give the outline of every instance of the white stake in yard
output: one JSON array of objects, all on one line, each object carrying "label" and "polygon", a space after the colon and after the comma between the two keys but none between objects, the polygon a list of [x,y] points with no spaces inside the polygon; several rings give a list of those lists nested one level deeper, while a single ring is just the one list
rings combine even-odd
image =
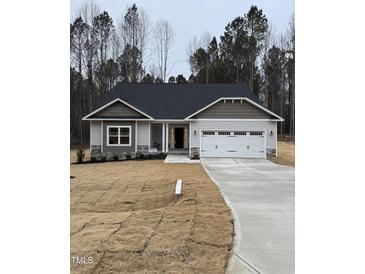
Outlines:
[{"label": "white stake in yard", "polygon": [[177,179],[175,190],[175,195],[178,197],[180,197],[182,190],[182,181],[180,178],[178,181]]}]

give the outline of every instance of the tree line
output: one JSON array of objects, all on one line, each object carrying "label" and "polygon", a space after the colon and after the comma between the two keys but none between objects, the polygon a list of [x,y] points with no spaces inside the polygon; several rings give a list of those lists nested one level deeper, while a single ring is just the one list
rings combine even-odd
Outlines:
[{"label": "tree line", "polygon": [[[173,30],[168,21],[161,19],[151,27],[152,23],[146,12],[134,4],[128,7],[116,24],[107,11],[103,11],[91,0],[81,6],[76,17],[70,24],[70,51],[71,55],[70,78],[71,111],[70,120],[71,127],[70,131],[71,144],[77,144],[81,147],[89,141],[89,123],[82,123],[82,117],[99,105],[101,98],[113,88],[118,81],[127,82],[165,82],[168,72],[170,52],[174,36]],[[155,62],[150,67],[146,66],[151,63],[152,58]]]},{"label": "tree line", "polygon": [[250,10],[242,16],[237,17],[228,23],[218,42],[216,37],[211,37],[209,33],[205,33],[199,38],[195,37],[191,39],[187,48],[188,59],[192,72],[188,82],[199,83],[247,83],[250,88],[260,99],[265,106],[285,119],[284,123],[279,123],[279,134],[282,136],[286,135],[292,139],[294,138],[295,130],[294,116],[295,112],[295,38],[294,17],[289,23],[287,33],[276,36],[263,11],[255,6],[251,6]]},{"label": "tree line", "polygon": [[266,17],[261,10],[254,6],[242,17],[238,17],[228,24],[219,41],[207,33],[200,38],[193,38],[187,46],[187,60],[190,65],[192,75],[187,79],[181,74],[174,76],[170,76],[171,64],[171,49],[174,38],[174,32],[171,25],[167,20],[163,19],[153,23],[144,9],[139,7],[135,4],[127,7],[117,22],[105,11],[101,11],[99,7],[91,0],[81,6],[76,17],[70,24],[70,105],[71,109],[70,122],[70,132],[71,144],[82,146],[89,143],[89,123],[82,123],[82,117],[96,108],[104,95],[111,91],[117,82],[174,83],[180,84],[197,83],[219,83],[246,82],[268,108],[285,118],[285,123],[280,129],[280,134],[294,136],[294,64],[295,60],[294,39],[294,24],[292,20],[287,34],[281,36],[279,42],[272,33]]}]

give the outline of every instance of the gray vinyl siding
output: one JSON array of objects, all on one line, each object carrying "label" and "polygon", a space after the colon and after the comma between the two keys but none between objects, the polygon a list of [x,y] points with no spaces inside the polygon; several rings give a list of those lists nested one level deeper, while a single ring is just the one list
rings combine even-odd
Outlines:
[{"label": "gray vinyl siding", "polygon": [[[109,153],[128,152],[135,152],[135,121],[125,121],[127,122],[121,121],[103,121],[103,136],[102,140],[103,144],[103,152],[106,153],[111,152]],[[108,146],[107,143],[107,126],[131,126],[131,145],[129,146]]]},{"label": "gray vinyl siding", "polygon": [[233,104],[231,99],[225,101],[225,104],[223,100],[211,106],[205,110],[199,113],[191,118],[206,119],[266,119],[275,118],[269,114],[258,107],[244,100],[238,100],[234,100]]},{"label": "gray vinyl siding", "polygon": [[144,122],[138,121],[137,124],[137,145],[149,145],[149,136],[150,132],[149,127],[149,122]]},{"label": "gray vinyl siding", "polygon": [[[277,121],[191,121],[191,147],[200,147],[200,130],[204,129],[221,130],[259,130],[266,131],[266,137],[267,135],[266,144],[266,149],[276,149],[277,141]],[[196,129],[197,135],[193,134]],[[271,130],[273,133],[273,135],[270,135]]]},{"label": "gray vinyl siding", "polygon": [[101,145],[101,126],[101,122],[99,121],[90,121],[90,145]]},{"label": "gray vinyl siding", "polygon": [[116,102],[97,113],[91,116],[90,118],[115,118],[124,119],[122,118],[131,119],[144,119],[149,118],[141,114],[135,110],[126,105],[121,102],[118,101]]}]

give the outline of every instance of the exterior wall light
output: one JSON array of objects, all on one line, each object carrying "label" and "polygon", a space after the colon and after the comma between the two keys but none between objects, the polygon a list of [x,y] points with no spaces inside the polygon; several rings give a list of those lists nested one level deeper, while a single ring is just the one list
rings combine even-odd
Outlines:
[{"label": "exterior wall light", "polygon": [[197,131],[195,129],[194,131],[194,135],[197,135]]},{"label": "exterior wall light", "polygon": [[273,131],[270,131],[270,136],[273,136]]}]

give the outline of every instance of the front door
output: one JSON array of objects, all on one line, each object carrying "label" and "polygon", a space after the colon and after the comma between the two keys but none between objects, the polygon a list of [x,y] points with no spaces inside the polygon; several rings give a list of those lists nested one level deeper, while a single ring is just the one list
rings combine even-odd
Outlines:
[{"label": "front door", "polygon": [[184,128],[175,128],[175,133],[174,131],[175,139],[175,148],[179,149],[184,148]]}]

